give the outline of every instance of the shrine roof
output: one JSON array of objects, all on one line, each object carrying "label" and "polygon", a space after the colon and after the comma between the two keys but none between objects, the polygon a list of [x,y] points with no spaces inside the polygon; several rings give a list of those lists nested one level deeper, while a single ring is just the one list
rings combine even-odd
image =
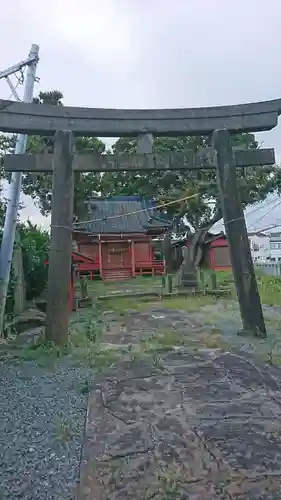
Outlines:
[{"label": "shrine roof", "polygon": [[172,221],[162,212],[157,207],[157,202],[140,196],[116,196],[109,198],[96,197],[87,202],[87,220],[83,221],[75,221],[74,226],[75,231],[87,232],[97,234],[143,233],[161,233],[163,230],[172,226]]}]

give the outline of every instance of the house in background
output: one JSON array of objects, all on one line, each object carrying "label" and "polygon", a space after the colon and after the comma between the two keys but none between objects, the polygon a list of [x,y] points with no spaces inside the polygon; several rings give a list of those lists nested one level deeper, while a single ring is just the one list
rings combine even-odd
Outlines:
[{"label": "house in background", "polygon": [[77,269],[78,274],[88,274],[92,279],[95,275],[103,279],[120,280],[143,274],[151,275],[164,273],[164,262],[156,260],[153,239],[172,227],[171,223],[156,207],[156,203],[138,196],[119,196],[110,198],[96,198],[87,202],[86,221],[75,221],[74,226],[73,237],[77,251],[81,254],[91,258],[92,264],[88,262],[78,264]]},{"label": "house in background", "polygon": [[267,262],[271,259],[271,253],[270,236],[262,232],[249,232],[248,235],[251,253],[253,261],[258,263]]},{"label": "house in background", "polygon": [[274,262],[280,262],[281,260],[281,235],[280,231],[275,233],[271,233],[269,237],[270,241],[270,260]]}]

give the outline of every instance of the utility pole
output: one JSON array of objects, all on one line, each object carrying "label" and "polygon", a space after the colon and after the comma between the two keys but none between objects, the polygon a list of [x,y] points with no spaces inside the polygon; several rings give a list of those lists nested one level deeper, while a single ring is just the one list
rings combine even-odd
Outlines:
[{"label": "utility pole", "polygon": [[[8,191],[8,202],[5,217],[0,257],[0,334],[3,334],[3,325],[7,294],[14,246],[18,209],[20,198],[22,172],[13,172],[10,180]],[[27,103],[32,102],[33,96],[34,86],[36,78],[36,70],[39,59],[39,46],[34,44],[31,47],[28,58],[0,73],[0,79],[5,77],[14,95],[17,99],[17,93],[10,80],[9,76],[21,70],[27,65],[24,90],[23,102]],[[27,135],[18,134],[15,149],[15,154],[22,154],[26,152]]]}]

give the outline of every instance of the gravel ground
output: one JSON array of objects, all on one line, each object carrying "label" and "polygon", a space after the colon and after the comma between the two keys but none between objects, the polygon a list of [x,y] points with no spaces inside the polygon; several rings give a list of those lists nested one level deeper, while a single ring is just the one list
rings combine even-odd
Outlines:
[{"label": "gravel ground", "polygon": [[74,498],[78,476],[87,400],[85,388],[93,372],[82,366],[72,366],[66,358],[50,370],[39,366],[34,362],[21,362],[17,364],[5,363],[0,363],[0,500],[69,500]]}]

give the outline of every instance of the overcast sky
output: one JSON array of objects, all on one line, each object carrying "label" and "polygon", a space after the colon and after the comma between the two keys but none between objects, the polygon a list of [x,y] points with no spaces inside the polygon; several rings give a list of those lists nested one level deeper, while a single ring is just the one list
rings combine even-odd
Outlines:
[{"label": "overcast sky", "polygon": [[[32,43],[40,45],[40,60],[37,74],[41,79],[35,91],[57,89],[64,93],[64,104],[78,106],[118,108],[162,108],[189,107],[233,104],[272,99],[281,97],[281,67],[280,32],[281,6],[280,0],[192,0],[82,0],[78,2],[62,0],[16,0],[1,4],[0,57],[0,68],[3,69],[25,58]],[[281,161],[281,129],[279,125],[274,131],[258,134],[258,139],[263,142],[263,146],[276,148],[277,159]],[[42,219],[31,203],[25,198],[26,208],[22,215],[40,223]],[[0,81],[0,97],[10,98],[10,91],[5,81]]]}]

